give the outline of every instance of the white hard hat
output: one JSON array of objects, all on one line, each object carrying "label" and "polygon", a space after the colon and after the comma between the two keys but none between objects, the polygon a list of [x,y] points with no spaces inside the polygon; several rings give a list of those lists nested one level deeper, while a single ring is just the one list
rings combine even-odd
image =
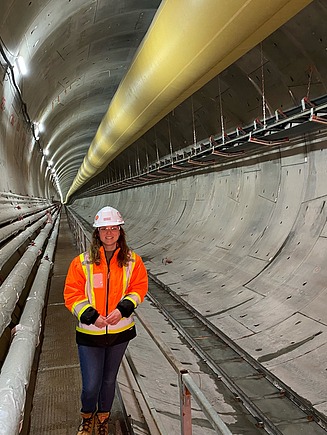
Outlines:
[{"label": "white hard hat", "polygon": [[104,226],[116,225],[120,225],[124,224],[124,221],[119,211],[109,206],[106,206],[99,210],[96,215],[94,220],[93,227],[97,227],[96,228]]}]

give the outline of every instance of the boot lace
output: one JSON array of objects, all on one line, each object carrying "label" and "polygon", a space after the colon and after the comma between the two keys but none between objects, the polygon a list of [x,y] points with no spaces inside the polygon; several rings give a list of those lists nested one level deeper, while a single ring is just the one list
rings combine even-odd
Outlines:
[{"label": "boot lace", "polygon": [[85,434],[91,434],[92,426],[93,415],[89,418],[83,418],[83,420],[79,427],[78,432],[78,433]]},{"label": "boot lace", "polygon": [[108,418],[107,418],[101,422],[98,418],[97,421],[96,428],[97,434],[98,435],[108,435]]}]

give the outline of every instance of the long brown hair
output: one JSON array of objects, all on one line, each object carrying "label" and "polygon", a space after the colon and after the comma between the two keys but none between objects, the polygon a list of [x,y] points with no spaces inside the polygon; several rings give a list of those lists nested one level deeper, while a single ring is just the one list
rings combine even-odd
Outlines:
[{"label": "long brown hair", "polygon": [[[128,262],[130,258],[130,250],[127,244],[126,240],[126,236],[125,232],[121,226],[120,228],[120,233],[119,237],[117,241],[117,245],[120,249],[117,256],[118,263],[119,267],[127,266]],[[99,229],[97,227],[92,234],[92,241],[89,248],[89,254],[91,262],[100,265],[100,255],[99,248],[103,245],[100,239],[99,233]]]}]

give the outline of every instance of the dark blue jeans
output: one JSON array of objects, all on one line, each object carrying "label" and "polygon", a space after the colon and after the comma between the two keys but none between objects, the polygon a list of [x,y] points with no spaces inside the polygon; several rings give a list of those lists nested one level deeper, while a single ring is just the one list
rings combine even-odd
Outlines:
[{"label": "dark blue jeans", "polygon": [[78,345],[78,349],[82,379],[82,390],[81,397],[82,407],[81,412],[86,413],[92,413],[96,411],[101,412],[110,412],[114,398],[116,380],[121,361],[126,350],[128,342],[124,342],[107,348]]}]

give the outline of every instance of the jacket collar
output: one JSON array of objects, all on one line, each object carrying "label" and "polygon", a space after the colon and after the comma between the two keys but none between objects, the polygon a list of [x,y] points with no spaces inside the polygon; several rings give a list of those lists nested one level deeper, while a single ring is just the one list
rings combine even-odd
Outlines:
[{"label": "jacket collar", "polygon": [[[104,248],[103,246],[100,246],[99,250],[101,259],[101,262],[104,261],[106,262],[106,258]],[[112,258],[116,258],[120,249],[121,248],[117,247],[113,254]]]}]

